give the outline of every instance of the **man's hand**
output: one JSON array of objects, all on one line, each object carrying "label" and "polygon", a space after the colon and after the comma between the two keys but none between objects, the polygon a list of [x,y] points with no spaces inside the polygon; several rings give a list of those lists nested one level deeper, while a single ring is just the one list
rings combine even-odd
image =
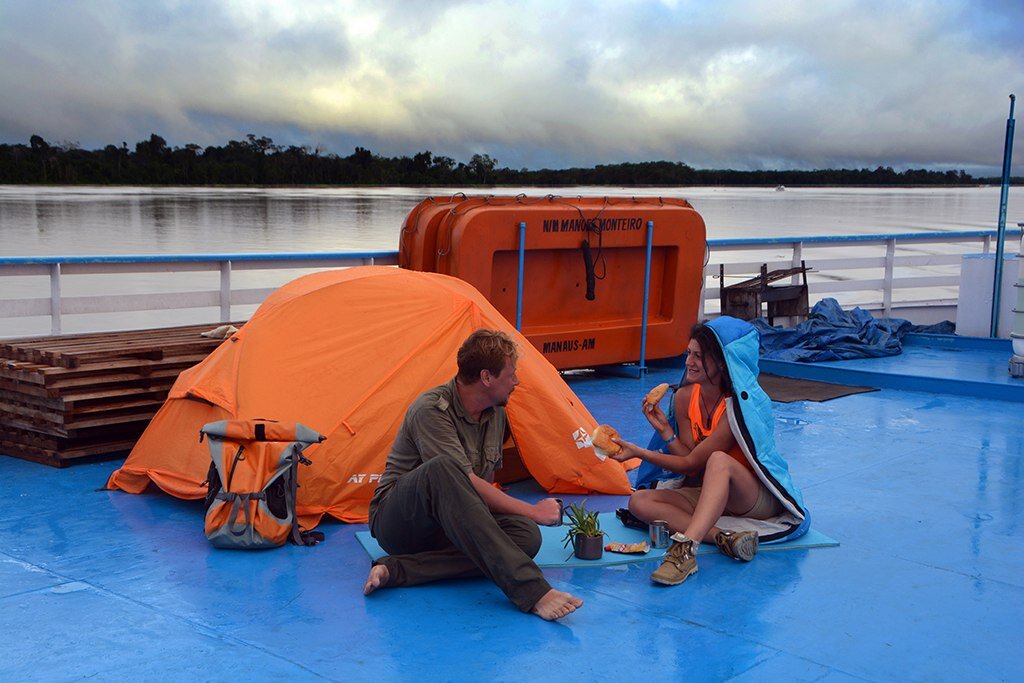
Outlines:
[{"label": "man's hand", "polygon": [[540,501],[532,506],[533,509],[531,517],[537,524],[548,526],[554,526],[561,522],[559,502],[553,498],[548,498]]}]

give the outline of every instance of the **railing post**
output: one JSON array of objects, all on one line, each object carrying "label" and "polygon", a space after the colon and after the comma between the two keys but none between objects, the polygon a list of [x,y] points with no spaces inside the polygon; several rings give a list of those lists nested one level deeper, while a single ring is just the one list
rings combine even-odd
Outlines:
[{"label": "railing post", "polygon": [[374,265],[375,259],[372,257],[364,257],[362,260],[362,265]]},{"label": "railing post", "polygon": [[1005,227],[1008,193],[1012,167],[1012,152],[1014,133],[1014,113],[1015,95],[1009,94],[1010,104],[1009,116],[1007,121],[1004,148],[1000,202],[998,218],[992,302],[990,322],[990,337],[997,337],[999,324],[1005,232]]},{"label": "railing post", "polygon": [[983,254],[988,254],[991,250],[991,245],[992,239],[991,235],[985,235],[983,238]]},{"label": "railing post", "polygon": [[61,270],[60,263],[55,263],[50,265],[50,299],[51,335],[57,335],[61,334],[62,327],[61,310]]},{"label": "railing post", "polygon": [[[791,262],[791,268],[799,268],[803,259],[802,250],[802,242],[795,242],[793,245],[793,254]],[[794,285],[799,285],[801,282],[799,274],[794,274],[791,278],[790,284]]]},{"label": "railing post", "polygon": [[698,322],[705,319],[705,311],[707,291],[707,277],[704,271],[704,265],[701,268],[701,288],[698,305],[698,314],[697,318]]},{"label": "railing post", "polygon": [[220,268],[220,312],[221,322],[227,323],[231,321],[231,260],[221,261]]},{"label": "railing post", "polygon": [[894,258],[895,254],[896,240],[893,238],[886,240],[886,253],[885,257],[883,295],[882,307],[884,317],[891,317],[893,295],[893,291]]},{"label": "railing post", "polygon": [[516,309],[516,330],[522,332],[522,317],[524,278],[525,248],[526,222],[520,222],[518,227],[519,231],[518,270]]},{"label": "railing post", "polygon": [[650,281],[652,261],[652,254],[654,221],[648,220],[647,225],[646,256],[645,263],[644,289],[641,329],[641,343],[639,365],[639,371],[641,375],[647,372],[646,363],[646,351],[648,320],[648,313],[650,290]]}]

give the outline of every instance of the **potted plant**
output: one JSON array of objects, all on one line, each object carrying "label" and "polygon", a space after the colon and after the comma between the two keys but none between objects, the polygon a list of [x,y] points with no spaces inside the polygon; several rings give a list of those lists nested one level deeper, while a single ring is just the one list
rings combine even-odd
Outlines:
[{"label": "potted plant", "polygon": [[598,512],[586,510],[585,499],[582,503],[569,505],[566,517],[567,532],[564,541],[564,546],[568,547],[571,543],[576,557],[581,559],[592,560],[600,559],[603,553],[603,539],[604,533],[600,528]]}]

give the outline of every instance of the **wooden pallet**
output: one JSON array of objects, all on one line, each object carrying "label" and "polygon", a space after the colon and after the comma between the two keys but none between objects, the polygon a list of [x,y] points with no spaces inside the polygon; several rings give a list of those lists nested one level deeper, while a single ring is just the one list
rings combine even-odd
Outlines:
[{"label": "wooden pallet", "polygon": [[224,341],[200,336],[216,324],[120,332],[0,340],[0,453],[62,468],[77,458],[128,453],[162,403],[180,372],[202,361]]}]

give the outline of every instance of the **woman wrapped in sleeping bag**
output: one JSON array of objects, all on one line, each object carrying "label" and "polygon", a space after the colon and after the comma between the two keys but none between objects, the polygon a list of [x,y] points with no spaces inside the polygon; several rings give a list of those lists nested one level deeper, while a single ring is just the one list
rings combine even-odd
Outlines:
[{"label": "woman wrapped in sleeping bag", "polygon": [[757,383],[759,339],[756,328],[741,320],[724,316],[707,323],[699,323],[691,329],[683,380],[671,397],[668,415],[660,409],[656,394],[642,401],[642,411],[656,432],[648,449],[618,438],[622,450],[611,457],[622,462],[637,457],[644,461],[640,473],[663,470],[683,476],[666,486],[634,491],[629,502],[629,512],[643,522],[666,520],[673,540],[658,569],[651,574],[652,581],[665,585],[678,585],[697,572],[696,551],[700,541],[713,542],[726,555],[740,561],[752,561],[760,543],[786,541],[806,533],[810,521],[799,490],[793,485],[788,466],[775,447],[771,401]]}]

